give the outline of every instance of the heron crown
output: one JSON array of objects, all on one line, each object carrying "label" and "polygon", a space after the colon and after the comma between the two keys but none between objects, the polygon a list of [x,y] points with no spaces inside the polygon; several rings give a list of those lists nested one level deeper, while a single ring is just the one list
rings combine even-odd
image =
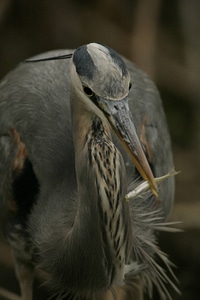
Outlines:
[{"label": "heron crown", "polygon": [[75,50],[72,60],[76,70],[77,75],[78,75],[83,86],[86,86],[91,89],[93,93],[102,98],[112,100],[120,100],[124,98],[128,95],[130,83],[130,76],[127,68],[125,63],[121,57],[115,51],[108,47],[95,43],[90,43],[90,44],[82,46]]}]

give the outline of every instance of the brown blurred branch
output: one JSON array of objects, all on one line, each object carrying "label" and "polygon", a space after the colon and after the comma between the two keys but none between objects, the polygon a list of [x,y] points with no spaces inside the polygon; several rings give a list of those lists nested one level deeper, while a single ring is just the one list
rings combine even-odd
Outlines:
[{"label": "brown blurred branch", "polygon": [[8,10],[11,5],[12,0],[1,0],[0,3],[0,24],[2,23],[6,14]]},{"label": "brown blurred branch", "polygon": [[198,72],[198,77],[200,77],[200,55],[199,57],[200,49],[200,41],[199,37],[200,31],[200,20],[199,16],[200,8],[200,2],[195,0],[189,0],[191,1],[183,0],[182,0],[180,4],[180,11],[184,38],[185,44],[184,42],[184,47],[186,62],[187,67],[192,71],[194,71]]},{"label": "brown blurred branch", "polygon": [[137,7],[133,18],[134,22],[133,27],[134,27],[133,34],[131,40],[131,59],[133,60],[153,78],[155,74],[155,61],[156,55],[157,33],[161,0],[151,0],[147,1],[145,0],[141,0],[137,2]]},{"label": "brown blurred branch", "polygon": [[22,300],[21,297],[20,297],[17,295],[5,289],[0,287],[0,296],[8,300]]}]

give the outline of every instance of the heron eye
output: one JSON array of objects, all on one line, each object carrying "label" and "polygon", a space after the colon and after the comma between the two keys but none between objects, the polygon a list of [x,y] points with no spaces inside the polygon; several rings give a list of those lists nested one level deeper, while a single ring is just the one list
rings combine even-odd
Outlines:
[{"label": "heron eye", "polygon": [[131,89],[132,85],[131,81],[129,84],[129,91]]},{"label": "heron eye", "polygon": [[95,94],[93,92],[89,87],[85,86],[84,85],[83,89],[85,93],[88,97],[91,97]]}]

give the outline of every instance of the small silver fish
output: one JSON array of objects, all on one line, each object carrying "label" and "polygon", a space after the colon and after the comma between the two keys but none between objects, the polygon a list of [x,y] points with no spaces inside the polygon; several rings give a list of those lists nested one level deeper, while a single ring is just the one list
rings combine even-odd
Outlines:
[{"label": "small silver fish", "polygon": [[[130,199],[134,199],[141,195],[144,192],[148,191],[150,189],[150,185],[148,181],[145,181],[140,184],[133,190],[128,193],[125,197],[125,198],[128,202]],[[173,167],[167,174],[160,177],[156,177],[155,180],[156,183],[159,183],[170,177],[174,176],[180,173],[180,172],[175,171],[175,170]]]}]

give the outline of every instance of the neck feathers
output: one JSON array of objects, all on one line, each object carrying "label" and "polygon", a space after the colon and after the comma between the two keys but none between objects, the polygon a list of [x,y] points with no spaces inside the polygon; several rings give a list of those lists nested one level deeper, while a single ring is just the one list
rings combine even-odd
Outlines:
[{"label": "neck feathers", "polygon": [[117,284],[123,284],[123,271],[129,245],[128,238],[130,228],[129,223],[128,208],[124,198],[126,191],[125,167],[120,153],[113,143],[106,128],[103,125],[102,120],[96,117],[92,123],[91,129],[86,136],[86,143],[85,145],[88,152],[88,158],[90,167],[94,172],[94,177],[93,179],[96,187],[97,195],[97,206],[100,217],[100,227],[104,241],[105,248],[105,255],[107,251],[107,257],[109,261],[110,268],[112,275],[112,280]]}]

